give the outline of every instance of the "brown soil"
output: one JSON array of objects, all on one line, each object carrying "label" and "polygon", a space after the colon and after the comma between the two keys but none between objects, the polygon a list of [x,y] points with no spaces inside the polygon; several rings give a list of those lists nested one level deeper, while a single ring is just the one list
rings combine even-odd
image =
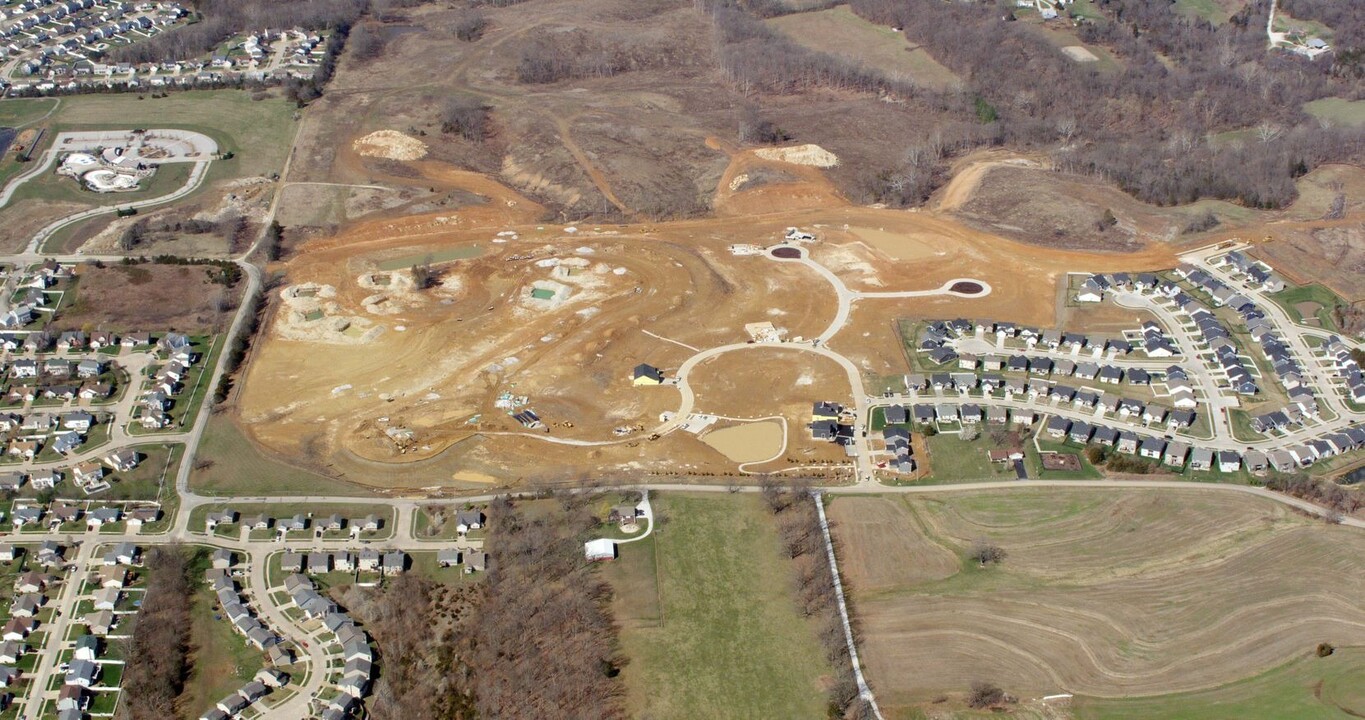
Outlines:
[{"label": "brown soil", "polygon": [[1264,260],[1290,281],[1300,284],[1321,282],[1349,301],[1354,302],[1365,300],[1365,231],[1358,217],[1349,217],[1344,220],[1277,223],[1266,227],[1266,242],[1255,246],[1254,254]]},{"label": "brown soil", "polygon": [[[823,330],[834,313],[833,291],[806,268],[761,257],[734,257],[725,249],[733,243],[772,244],[789,225],[816,228],[822,239],[811,251],[856,288],[931,289],[966,273],[992,284],[993,293],[978,300],[946,297],[860,301],[846,329],[831,344],[872,373],[906,372],[893,317],[969,315],[1047,324],[1054,320],[1054,286],[1066,268],[1129,270],[1171,266],[1173,255],[1161,248],[1124,256],[1063,252],[1003,240],[932,214],[850,207],[826,189],[816,190],[825,208],[809,208],[810,195],[798,191],[786,206],[787,185],[827,189],[827,181],[774,184],[727,194],[729,204],[760,195],[765,214],[662,224],[575,228],[539,224],[542,206],[485,177],[426,160],[408,165],[437,191],[478,195],[482,200],[443,213],[359,220],[335,236],[304,243],[286,267],[291,284],[331,288],[309,320],[280,310],[257,351],[237,401],[245,428],[271,449],[364,477],[367,463],[421,463],[453,470],[461,462],[499,477],[563,476],[579,465],[670,473],[720,472],[734,464],[690,436],[642,443],[635,438],[678,403],[673,388],[635,388],[625,379],[631,367],[643,361],[671,371],[697,348],[745,341],[744,323],[771,321],[794,337],[811,337]],[[787,359],[752,351],[719,358],[715,365],[730,368],[712,381],[703,367],[695,375],[699,411],[738,416],[784,415],[793,431],[787,458],[773,465],[840,460],[841,452],[826,443],[812,446],[804,429],[811,400],[849,400],[847,381],[832,363],[792,352]],[[444,286],[421,293],[366,281],[382,262],[433,254],[476,243],[484,254],[438,266]],[[557,437],[618,443],[591,449],[537,441],[493,402],[504,392],[524,397]],[[572,288],[568,299],[537,306],[527,298],[532,283],[546,280]],[[736,153],[727,176],[759,161],[747,153]],[[584,264],[567,273],[536,263],[551,260]],[[793,384],[808,369],[816,371],[812,385]],[[867,236],[896,251],[894,256],[866,243]],[[281,332],[313,322],[309,333]],[[793,165],[795,176],[818,170]]]}]

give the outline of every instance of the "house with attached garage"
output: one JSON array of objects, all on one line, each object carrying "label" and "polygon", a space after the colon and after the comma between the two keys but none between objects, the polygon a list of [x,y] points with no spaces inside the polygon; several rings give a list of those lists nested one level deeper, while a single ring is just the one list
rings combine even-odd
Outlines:
[{"label": "house with attached garage", "polygon": [[105,462],[112,468],[117,471],[124,472],[134,469],[139,463],[139,455],[136,450],[128,449],[121,449],[105,457]]},{"label": "house with attached garage", "polygon": [[1184,467],[1190,450],[1190,445],[1181,441],[1173,441],[1168,443],[1164,451],[1163,460],[1164,464],[1178,469]]},{"label": "house with attached garage", "polygon": [[96,377],[103,373],[106,368],[106,364],[100,360],[92,359],[80,360],[76,365],[76,373],[79,378],[91,378]]},{"label": "house with attached garage", "polygon": [[[455,516],[457,533],[461,535],[467,534],[470,530],[476,530],[482,528],[486,520],[484,513],[478,509],[472,509],[468,510],[461,510]],[[631,517],[636,516],[633,511]]]},{"label": "house with attached garage", "polygon": [[78,331],[67,331],[60,334],[56,343],[56,347],[58,351],[77,351],[85,348],[88,344],[88,339],[84,332]]},{"label": "house with attached garage", "polygon": [[808,424],[813,439],[832,442],[836,440],[838,436],[838,426],[837,422],[830,420],[816,420]]},{"label": "house with attached garage", "polygon": [[908,423],[908,413],[906,407],[902,405],[891,405],[883,408],[883,415],[885,423],[889,425],[899,425]]},{"label": "house with attached garage", "polygon": [[92,414],[84,412],[73,412],[62,417],[61,422],[62,427],[68,430],[81,431],[89,431],[96,421]]},{"label": "house with attached garage", "polygon": [[1146,458],[1160,460],[1166,448],[1166,442],[1163,438],[1150,437],[1142,440],[1138,450],[1140,456]]},{"label": "house with attached garage", "polygon": [[831,402],[817,402],[813,404],[812,415],[814,420],[821,421],[829,420],[837,422],[842,412],[842,408],[839,404]]},{"label": "house with attached garage", "polygon": [[76,465],[73,469],[73,478],[75,483],[81,486],[86,487],[94,485],[101,482],[104,475],[104,468],[97,463],[91,462],[87,462]]},{"label": "house with attached garage", "polygon": [[37,361],[32,359],[22,358],[14,361],[11,365],[10,370],[11,376],[17,379],[30,378],[36,378],[39,373],[39,365]]},{"label": "house with attached garage", "polygon": [[1241,468],[1241,457],[1236,451],[1228,450],[1218,451],[1217,458],[1220,472],[1229,473],[1233,473],[1238,472]]}]

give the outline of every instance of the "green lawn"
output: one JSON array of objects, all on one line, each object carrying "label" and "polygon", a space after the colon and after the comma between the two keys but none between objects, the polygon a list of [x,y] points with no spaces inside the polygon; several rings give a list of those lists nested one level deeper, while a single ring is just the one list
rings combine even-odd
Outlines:
[{"label": "green lawn", "polygon": [[30,124],[46,115],[60,100],[53,98],[43,98],[41,99],[9,99],[0,101],[0,126],[18,128]]},{"label": "green lawn", "polygon": [[1360,127],[1365,126],[1365,100],[1358,100],[1352,101],[1341,98],[1331,97],[1304,103],[1303,110],[1316,118],[1328,120],[1340,126]]},{"label": "green lawn", "polygon": [[637,610],[636,617],[620,617],[622,651],[630,658],[623,671],[632,716],[657,720],[707,718],[824,718],[827,700],[820,681],[831,674],[813,625],[800,618],[793,595],[793,567],[784,557],[774,522],[759,498],[745,496],[709,497],[669,494],[652,498],[656,511],[667,518],[648,541],[620,545],[620,560],[604,569],[622,603]]},{"label": "green lawn", "polygon": [[1013,465],[1009,463],[992,464],[986,453],[995,447],[989,437],[983,434],[973,441],[964,441],[957,434],[939,433],[925,438],[929,452],[930,482],[946,483],[979,481],[1015,477]]},{"label": "green lawn", "polygon": [[1365,714],[1365,648],[1343,648],[1327,658],[1304,657],[1258,676],[1211,690],[1133,699],[1096,699],[1079,696],[1072,703],[1073,716],[1079,720],[1101,720],[1135,718],[1161,718],[1165,720],[1222,720],[1229,717],[1244,720],[1276,720],[1287,718],[1298,720],[1344,720]]},{"label": "green lawn", "polygon": [[[116,472],[106,477],[112,488],[99,494],[98,498],[104,500],[118,499],[137,500],[151,500],[164,499],[174,496],[174,481],[184,449],[183,444],[145,444],[132,447],[142,456],[138,466],[127,472]],[[165,497],[161,497],[163,480],[165,484]]]},{"label": "green lawn", "polygon": [[[157,128],[179,128],[202,132],[218,141],[220,151],[236,153],[233,159],[215,163],[208,176],[210,181],[227,177],[259,176],[279,172],[288,154],[297,127],[293,119],[295,107],[281,97],[252,102],[249,92],[232,90],[172,92],[166,98],[141,98],[133,93],[80,95],[63,98],[61,107],[48,121],[52,132],[88,129]],[[13,125],[11,118],[32,117],[46,112],[52,105],[48,99],[10,99],[0,102],[0,124]]]},{"label": "green lawn", "polygon": [[1302,286],[1286,286],[1286,290],[1268,295],[1285,309],[1291,318],[1302,322],[1307,319],[1295,306],[1300,303],[1309,302],[1315,303],[1322,307],[1314,314],[1318,321],[1317,326],[1329,331],[1338,332],[1337,327],[1331,316],[1331,312],[1337,305],[1344,304],[1338,296],[1325,286],[1316,283]]},{"label": "green lawn", "polygon": [[247,437],[234,421],[224,415],[213,415],[209,419],[197,456],[196,466],[190,478],[190,486],[198,492],[211,495],[321,495],[366,496],[370,494],[363,489],[289,464],[269,457]]}]

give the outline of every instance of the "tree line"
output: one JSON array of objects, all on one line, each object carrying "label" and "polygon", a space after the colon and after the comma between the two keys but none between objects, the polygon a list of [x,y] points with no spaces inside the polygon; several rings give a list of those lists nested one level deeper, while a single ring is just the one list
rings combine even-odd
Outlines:
[{"label": "tree line", "polygon": [[109,53],[113,61],[137,63],[193,59],[207,54],[234,35],[264,29],[287,29],[298,27],[307,30],[323,30],[354,23],[367,6],[366,0],[291,0],[287,2],[272,0],[199,0],[195,5],[195,22],[176,27],[144,41],[114,49]]},{"label": "tree line", "polygon": [[798,481],[790,486],[780,486],[770,478],[763,481],[761,495],[769,511],[774,515],[783,549],[794,570],[794,588],[800,612],[813,621],[818,630],[818,639],[834,672],[834,678],[828,690],[829,717],[851,719],[871,718],[870,709],[860,698],[837,601],[834,578],[829,562],[816,508],[806,485]]},{"label": "tree line", "polygon": [[362,622],[376,643],[383,670],[367,703],[368,715],[375,720],[473,720],[476,716],[472,696],[468,691],[472,672],[456,653],[462,646],[460,638],[468,635],[473,626],[474,603],[480,592],[476,584],[445,586],[413,574],[405,574],[389,582],[381,589],[347,586],[335,594],[335,598]]},{"label": "tree line", "polygon": [[178,698],[183,690],[189,671],[189,637],[194,586],[189,573],[194,554],[180,546],[156,546],[147,553],[145,563],[148,581],[125,657],[118,717],[128,720],[158,720],[176,716]]}]

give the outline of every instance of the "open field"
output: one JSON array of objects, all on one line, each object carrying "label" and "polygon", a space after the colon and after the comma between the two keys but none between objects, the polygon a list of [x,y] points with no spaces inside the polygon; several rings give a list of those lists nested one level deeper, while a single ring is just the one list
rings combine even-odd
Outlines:
[{"label": "open field", "polygon": [[[836,535],[862,634],[864,664],[881,704],[900,716],[914,717],[913,709],[943,694],[955,698],[975,680],[993,681],[1027,703],[1049,693],[1076,693],[1078,717],[1225,717],[1225,705],[1196,706],[1200,698],[1221,703],[1252,700],[1260,690],[1246,680],[1308,655],[1319,641],[1349,647],[1365,643],[1365,623],[1359,555],[1364,540],[1351,531],[1311,522],[1265,500],[1191,492],[1046,490],[947,495],[937,499],[839,498],[832,502]],[[1007,551],[1002,565],[984,568],[964,558],[973,544],[984,539]],[[1180,715],[1135,712],[1129,703],[1183,708]],[[877,534],[861,526],[876,518]]]},{"label": "open field", "polygon": [[826,704],[822,682],[830,672],[812,626],[800,618],[792,594],[794,571],[782,553],[774,521],[757,496],[704,497],[670,494],[653,498],[654,510],[668,518],[647,541],[620,546],[621,559],[603,569],[616,594],[615,607],[623,651],[630,661],[623,669],[631,716],[662,720],[692,718],[823,718]]},{"label": "open field", "polygon": [[236,307],[241,288],[230,289],[209,280],[208,273],[217,269],[209,266],[164,265],[149,263],[138,265],[108,265],[101,267],[87,264],[79,268],[80,283],[75,303],[62,311],[58,324],[64,327],[81,328],[86,327],[124,332],[161,332],[171,329],[193,335],[220,332],[230,317],[221,307]]},{"label": "open field", "polygon": [[1343,302],[1331,290],[1319,284],[1310,284],[1301,286],[1287,286],[1285,290],[1271,296],[1277,302],[1282,305],[1290,317],[1306,324],[1329,330],[1336,331],[1336,325],[1332,318],[1332,310]]},{"label": "open field", "polygon": [[864,66],[876,69],[891,77],[908,81],[918,86],[939,90],[959,84],[960,80],[947,68],[940,64],[922,48],[913,45],[901,34],[889,28],[878,26],[856,15],[845,6],[825,10],[792,14],[768,20],[768,24],[780,30],[799,44],[821,52],[831,52]]},{"label": "open field", "polygon": [[[143,99],[133,94],[93,94],[64,97],[60,109],[44,122],[54,132],[85,129],[109,129],[162,127],[194,130],[208,135],[218,142],[220,151],[235,153],[235,158],[213,168],[210,179],[264,175],[279,171],[287,155],[293,132],[293,106],[279,96],[253,102],[250,92],[225,90],[170,93],[167,97]],[[6,113],[28,116],[47,112],[52,105],[49,99],[7,99],[0,105],[13,107],[0,108],[0,124],[5,124]]]},{"label": "open field", "polygon": [[[40,123],[50,136],[69,130],[153,128],[179,128],[202,132],[217,141],[220,152],[233,154],[230,159],[213,161],[202,187],[188,197],[207,198],[210,205],[236,203],[242,211],[243,196],[253,196],[252,183],[265,183],[282,169],[295,134],[294,106],[276,95],[256,102],[247,91],[223,91],[175,92],[161,99],[127,94],[88,94],[62,98],[60,108]],[[164,194],[182,185],[189,172],[188,165],[170,165],[161,169],[138,193],[101,195],[84,192],[70,179],[47,174],[20,187],[11,203],[0,211],[0,247],[19,248],[44,224],[89,206],[115,204]],[[6,118],[39,117],[53,106],[50,99],[9,99],[0,104],[0,126]],[[86,239],[86,227],[97,229],[125,224],[103,216],[89,221],[53,240],[69,251]],[[177,252],[177,248],[163,247],[140,249],[144,252]]]},{"label": "open field", "polygon": [[1365,126],[1365,100],[1358,100],[1352,101],[1341,98],[1325,98],[1304,104],[1304,111],[1322,120],[1326,120],[1342,126],[1356,127]]},{"label": "open field", "polygon": [[1307,653],[1261,675],[1207,691],[1131,699],[1107,699],[1081,698],[1073,704],[1073,715],[1079,720],[1101,720],[1138,717],[1165,718],[1171,720],[1214,720],[1222,718],[1237,718],[1241,720],[1271,720],[1288,717],[1305,720],[1346,720],[1360,715],[1365,705],[1365,697],[1361,693],[1359,679],[1365,671],[1365,651],[1358,647],[1340,648],[1328,658],[1318,658]]},{"label": "open field", "polygon": [[[262,653],[249,646],[242,635],[236,632],[229,620],[221,615],[216,595],[204,583],[195,583],[196,591],[192,600],[190,639],[190,676],[179,699],[183,718],[197,718],[213,706],[216,702],[241,687],[264,665]],[[199,579],[207,567],[208,550],[202,550],[193,568],[192,578]]]},{"label": "open field", "polygon": [[210,417],[197,454],[195,467],[190,479],[190,485],[197,492],[208,494],[237,495],[366,495],[365,489],[270,458],[247,437],[243,431],[228,417],[216,414]]},{"label": "open field", "polygon": [[1202,18],[1216,25],[1224,23],[1234,14],[1242,9],[1246,5],[1246,0],[1176,0],[1175,4],[1177,11],[1190,15]]},{"label": "open field", "polygon": [[[1187,206],[1167,208],[1142,203],[1113,187],[1086,177],[1060,173],[1015,161],[989,166],[972,188],[967,199],[955,208],[960,216],[984,228],[1018,239],[1060,248],[1095,248],[1113,251],[1129,251],[1153,242],[1167,242],[1179,239],[1186,225],[1207,209],[1226,221],[1241,221],[1246,211],[1226,203],[1206,201]],[[953,196],[955,187],[951,184],[943,191],[945,200]],[[1114,224],[1105,223],[1106,213],[1112,214]]]}]

